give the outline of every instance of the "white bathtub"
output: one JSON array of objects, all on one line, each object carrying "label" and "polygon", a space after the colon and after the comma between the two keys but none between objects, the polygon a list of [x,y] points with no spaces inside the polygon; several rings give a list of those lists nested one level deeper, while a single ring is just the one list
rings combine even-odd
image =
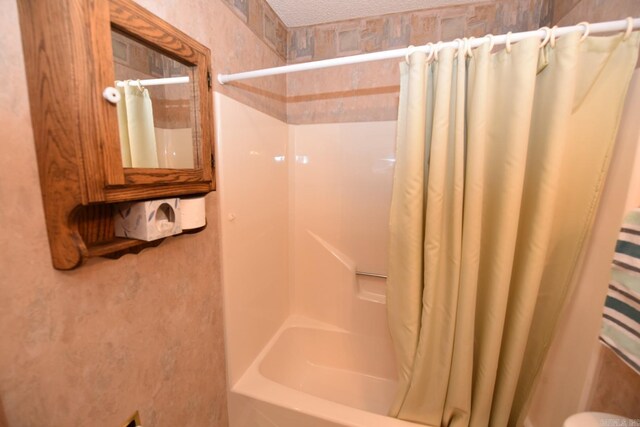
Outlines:
[{"label": "white bathtub", "polygon": [[240,427],[399,427],[424,426],[385,416],[393,398],[396,384],[393,354],[388,339],[358,335],[305,318],[290,317],[232,389],[230,395],[231,412],[234,416],[233,425]]}]

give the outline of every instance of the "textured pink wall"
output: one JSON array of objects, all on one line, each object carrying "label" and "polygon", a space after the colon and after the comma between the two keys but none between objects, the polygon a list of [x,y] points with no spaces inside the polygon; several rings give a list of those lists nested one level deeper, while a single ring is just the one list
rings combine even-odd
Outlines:
[{"label": "textured pink wall", "polygon": [[[0,124],[3,152],[0,158],[0,223],[5,224],[0,239],[0,427],[54,427],[80,425],[119,427],[136,409],[140,411],[144,426],[227,426],[227,420],[218,235],[217,224],[218,201],[215,192],[207,196],[208,229],[198,234],[169,239],[160,246],[116,260],[96,259],[77,270],[67,272],[55,271],[51,266],[38,179],[16,5],[14,1],[4,2],[0,23],[0,77],[5,83],[0,91]],[[143,0],[141,4],[211,48],[214,69],[227,71],[278,65],[285,62],[241,21],[221,0]],[[277,117],[285,118],[285,78],[281,77],[247,83],[243,90],[229,86],[216,88],[229,96]]]}]

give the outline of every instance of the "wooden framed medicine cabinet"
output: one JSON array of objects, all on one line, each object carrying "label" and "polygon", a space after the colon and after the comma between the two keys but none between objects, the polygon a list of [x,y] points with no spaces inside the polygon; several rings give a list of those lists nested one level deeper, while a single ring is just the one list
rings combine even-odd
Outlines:
[{"label": "wooden framed medicine cabinet", "polygon": [[[43,201],[53,265],[57,269],[73,269],[92,256],[118,256],[160,243],[121,238],[114,236],[114,203],[208,193],[215,189],[213,150],[213,114],[209,49],[130,0],[18,0],[18,4],[33,127]],[[128,90],[138,90],[153,101],[153,115],[144,129],[154,135],[152,153],[139,154],[140,146],[133,127],[129,99],[135,99]],[[162,86],[176,77],[187,83]]]}]

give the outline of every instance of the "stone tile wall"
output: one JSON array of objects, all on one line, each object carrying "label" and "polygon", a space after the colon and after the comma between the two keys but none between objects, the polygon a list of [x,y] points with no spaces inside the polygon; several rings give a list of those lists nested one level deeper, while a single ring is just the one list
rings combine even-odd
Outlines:
[{"label": "stone tile wall", "polygon": [[498,34],[505,32],[536,28],[540,25],[543,6],[540,0],[498,0],[496,1],[481,1],[466,5],[445,7],[363,18],[305,27],[291,28],[288,34],[287,58],[289,62],[298,62],[323,59],[404,47],[411,44],[419,45],[440,40],[451,40],[458,37],[471,36],[478,37],[490,33]]},{"label": "stone tile wall", "polygon": [[287,28],[281,20],[265,0],[223,0],[225,4],[243,20],[250,29],[281,57],[285,60],[286,56]]},{"label": "stone tile wall", "polygon": [[[498,0],[480,2],[464,5],[430,9],[357,19],[305,27],[289,29],[287,56],[289,63],[303,62],[404,47],[432,42],[452,40],[459,37],[482,36],[488,33],[499,34],[539,28],[541,19],[548,19],[549,0]],[[309,123],[396,120],[399,91],[399,59],[383,61],[287,75],[287,121],[294,124]]]},{"label": "stone tile wall", "polygon": [[581,21],[596,22],[624,19],[629,16],[636,17],[640,16],[640,1],[636,0],[552,0],[552,17],[554,25],[570,25]]},{"label": "stone tile wall", "polygon": [[[470,4],[391,14],[295,28],[286,28],[265,0],[221,0],[268,46],[284,61],[294,63],[332,58],[404,47],[457,38],[529,30],[550,22],[553,0],[483,0]],[[274,83],[273,78],[242,81],[224,87],[218,85],[216,89],[242,102],[250,101],[252,106],[290,123],[340,122],[378,120],[394,120],[397,115],[398,82],[399,78],[397,59],[373,64],[365,64],[287,75]],[[231,73],[256,69],[240,58],[230,58],[220,72]],[[281,96],[281,82],[285,80],[285,96]],[[243,91],[250,96],[243,97]]]}]

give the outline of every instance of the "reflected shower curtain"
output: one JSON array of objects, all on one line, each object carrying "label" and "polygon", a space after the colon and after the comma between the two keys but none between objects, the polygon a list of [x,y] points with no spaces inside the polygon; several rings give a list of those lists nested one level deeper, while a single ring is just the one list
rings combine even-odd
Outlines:
[{"label": "reflected shower curtain", "polygon": [[567,295],[587,237],[606,174],[626,91],[637,57],[640,35],[581,38],[579,33],[561,37],[554,47],[539,48],[540,39],[527,39],[493,55],[486,44],[474,50],[472,59],[453,49],[442,49],[437,61],[427,64],[424,53],[412,53],[410,65],[402,64],[396,165],[390,219],[390,257],[387,301],[390,327],[396,350],[399,374],[399,390],[390,412],[392,416],[433,426],[474,427],[521,425],[531,390],[545,355],[564,300]]},{"label": "reflected shower curtain", "polygon": [[123,167],[146,168],[159,168],[157,153],[152,103],[148,90],[129,80],[124,87],[118,87],[122,98],[117,104],[117,110],[122,161]]}]

